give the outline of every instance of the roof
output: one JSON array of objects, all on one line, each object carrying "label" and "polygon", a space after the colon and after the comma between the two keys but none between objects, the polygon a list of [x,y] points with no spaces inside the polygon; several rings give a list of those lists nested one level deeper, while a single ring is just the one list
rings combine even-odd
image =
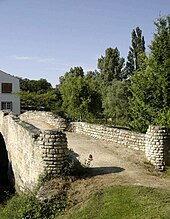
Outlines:
[{"label": "roof", "polygon": [[12,77],[18,80],[19,80],[19,78],[15,76],[5,72],[1,70],[0,71],[0,76],[2,74],[9,75],[7,76]]}]

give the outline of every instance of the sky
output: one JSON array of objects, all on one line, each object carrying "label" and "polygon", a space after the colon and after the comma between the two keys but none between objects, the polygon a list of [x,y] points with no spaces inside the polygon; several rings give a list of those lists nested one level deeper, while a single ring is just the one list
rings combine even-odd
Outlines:
[{"label": "sky", "polygon": [[19,77],[37,80],[41,78],[45,78],[54,86],[59,83],[59,77],[64,75],[72,67],[81,66],[85,72],[97,69],[97,61],[101,56],[105,54],[105,50],[110,47],[119,49],[121,57],[126,58],[131,44],[131,34],[132,30],[139,26],[145,38],[147,48],[153,38],[155,31],[154,21],[161,16],[166,16],[170,14],[170,0],[76,0],[0,0],[0,70],[4,71],[11,74]]}]

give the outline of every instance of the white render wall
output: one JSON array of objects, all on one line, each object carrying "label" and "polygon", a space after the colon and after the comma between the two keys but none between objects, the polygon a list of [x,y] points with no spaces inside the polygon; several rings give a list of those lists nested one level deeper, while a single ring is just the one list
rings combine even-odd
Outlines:
[{"label": "white render wall", "polygon": [[[2,71],[0,71],[0,111],[1,109],[1,102],[12,102],[13,107],[11,108],[14,110],[12,110],[15,115],[21,114],[20,113],[20,101],[19,92],[20,88],[19,79],[6,73]],[[2,89],[1,87],[2,83],[12,83],[12,93],[1,93]]]}]

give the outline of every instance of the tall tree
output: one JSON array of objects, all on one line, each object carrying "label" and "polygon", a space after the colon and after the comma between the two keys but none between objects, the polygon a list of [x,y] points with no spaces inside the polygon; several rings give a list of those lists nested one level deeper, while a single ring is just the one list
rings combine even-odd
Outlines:
[{"label": "tall tree", "polygon": [[126,68],[125,73],[126,71],[126,77],[130,77],[132,75],[133,71],[138,70],[143,58],[143,56],[145,53],[145,43],[144,36],[142,36],[142,30],[138,27],[135,28],[137,29],[133,29],[131,36],[132,37],[131,46],[129,48],[130,50],[127,57]]},{"label": "tall tree", "polygon": [[150,47],[152,56],[153,56],[156,61],[158,65],[164,65],[168,64],[169,66],[170,56],[170,15],[166,17],[161,17],[154,22],[155,25],[157,29],[155,35],[154,33],[154,38],[152,42]]},{"label": "tall tree", "polygon": [[114,79],[121,80],[122,80],[122,72],[124,64],[125,59],[120,57],[120,53],[118,49],[119,48],[112,49],[114,48],[107,48],[105,52],[105,56],[102,56],[102,57],[98,59],[98,68],[100,71],[100,76],[102,81],[105,85],[109,85]]},{"label": "tall tree", "polygon": [[146,69],[136,71],[131,78],[132,81],[131,86],[132,97],[131,102],[132,118],[133,120],[131,124],[135,129],[142,131],[146,131],[148,124],[169,125],[170,127],[170,119],[168,116],[170,113],[170,60],[170,16],[159,18],[155,23],[157,29],[150,47],[151,51],[150,56],[148,60]]}]

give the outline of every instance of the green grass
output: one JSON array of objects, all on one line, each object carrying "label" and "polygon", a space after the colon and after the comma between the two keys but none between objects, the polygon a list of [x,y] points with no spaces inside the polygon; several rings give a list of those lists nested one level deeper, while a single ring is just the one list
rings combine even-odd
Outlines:
[{"label": "green grass", "polygon": [[34,194],[24,194],[20,195],[17,195],[13,196],[9,201],[8,200],[6,206],[0,206],[0,219],[54,219],[56,215],[58,215],[61,211],[65,209],[66,205],[66,201],[65,197],[60,196],[62,197],[56,199],[45,202],[38,202]]},{"label": "green grass", "polygon": [[62,218],[67,219],[65,218],[74,219],[110,219],[170,219],[170,192],[162,189],[157,189],[142,187],[130,187],[117,186],[110,188],[97,193],[89,200],[80,207],[73,211],[71,211],[67,214],[63,215]]},{"label": "green grass", "polygon": [[166,166],[166,178],[170,179],[170,166]]}]

